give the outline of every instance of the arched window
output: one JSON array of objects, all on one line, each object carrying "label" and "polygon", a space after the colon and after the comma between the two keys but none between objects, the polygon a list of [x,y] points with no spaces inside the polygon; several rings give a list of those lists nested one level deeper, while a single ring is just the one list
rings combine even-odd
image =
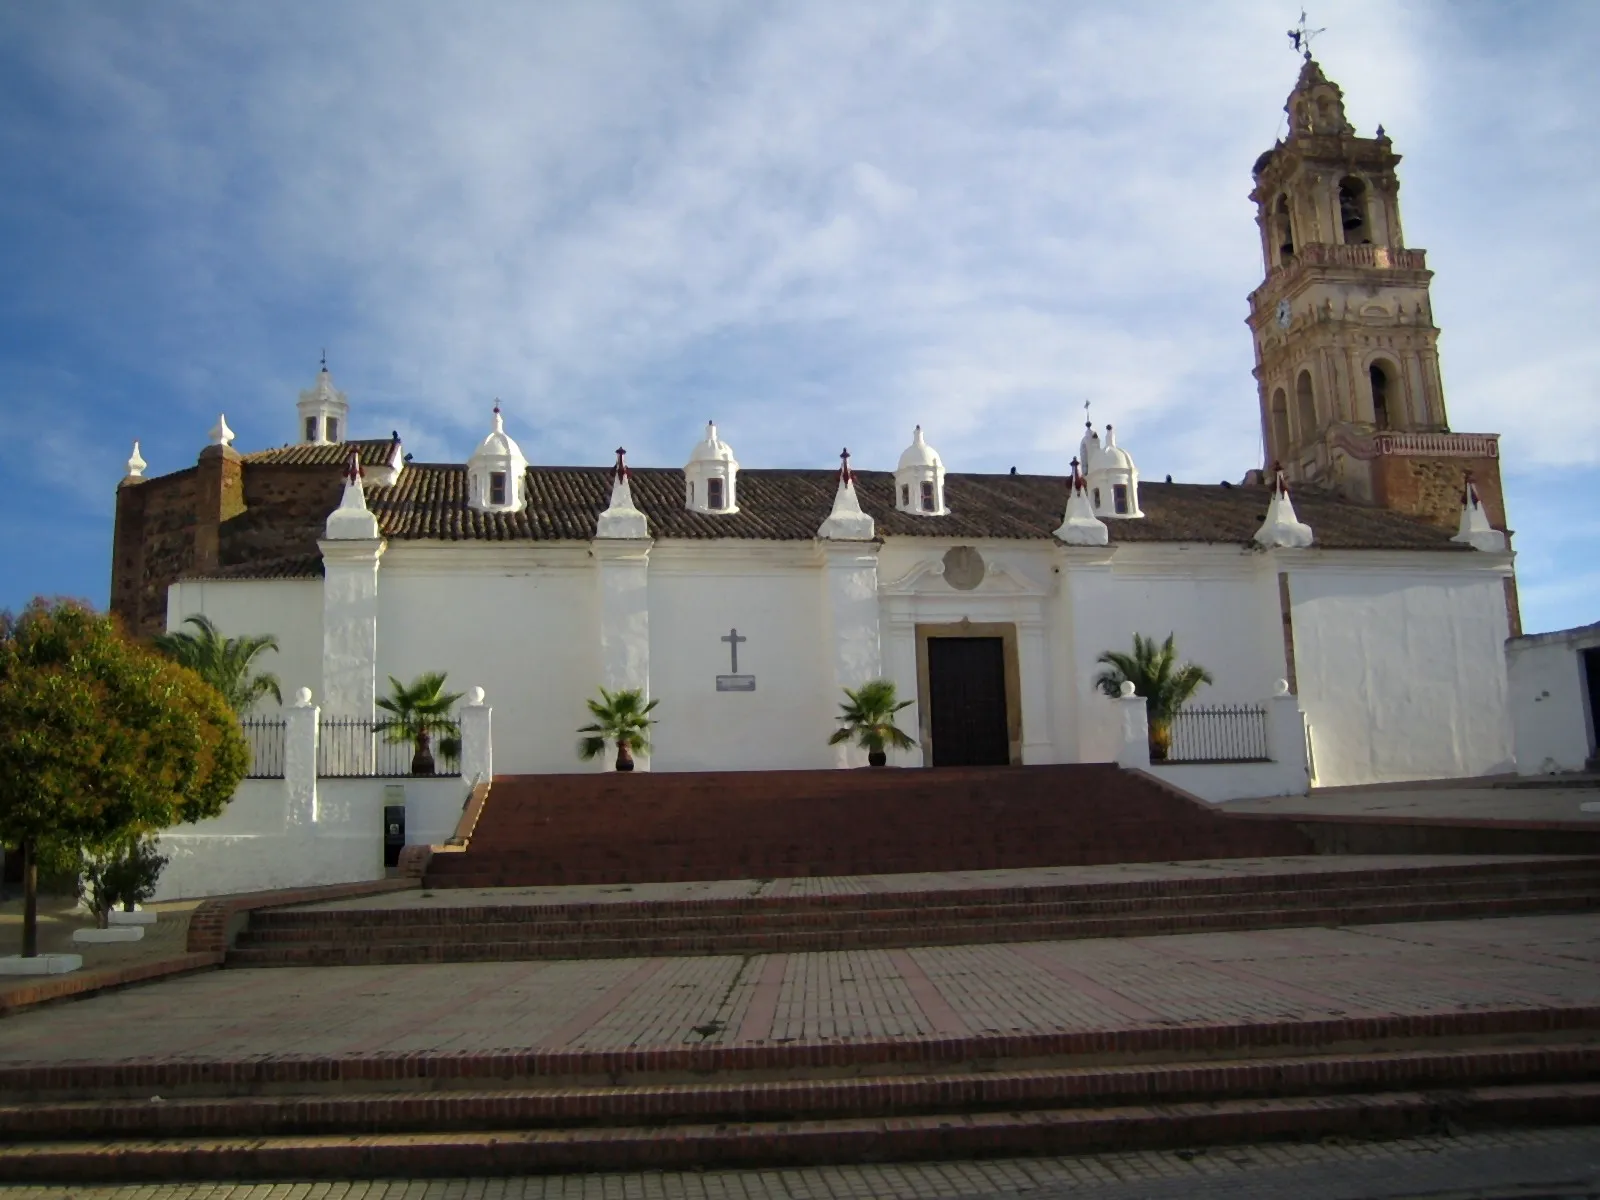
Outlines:
[{"label": "arched window", "polygon": [[1394,385],[1395,375],[1394,369],[1390,364],[1376,360],[1369,367],[1369,378],[1371,390],[1374,424],[1379,430],[1391,428],[1398,399]]},{"label": "arched window", "polygon": [[1274,212],[1273,225],[1278,248],[1280,265],[1287,266],[1294,257],[1295,250],[1288,197],[1280,194]]},{"label": "arched window", "polygon": [[1364,181],[1354,176],[1341,179],[1338,191],[1340,218],[1344,244],[1371,244],[1367,218],[1367,190]]},{"label": "arched window", "polygon": [[1271,404],[1271,430],[1272,444],[1269,457],[1275,461],[1287,456],[1291,443],[1286,392],[1282,387],[1274,393]]},{"label": "arched window", "polygon": [[1311,440],[1317,429],[1317,414],[1310,371],[1302,371],[1297,379],[1296,388],[1296,415],[1299,439],[1302,443]]}]

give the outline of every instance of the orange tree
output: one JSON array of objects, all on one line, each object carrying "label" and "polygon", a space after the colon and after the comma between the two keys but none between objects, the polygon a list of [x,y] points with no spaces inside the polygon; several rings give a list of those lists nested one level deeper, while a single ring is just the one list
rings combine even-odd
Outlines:
[{"label": "orange tree", "polygon": [[36,600],[19,615],[0,613],[0,842],[21,848],[24,870],[23,956],[37,954],[37,865],[41,854],[65,855],[219,814],[248,769],[249,748],[225,699],[193,672],[125,638],[113,619],[77,602]]}]

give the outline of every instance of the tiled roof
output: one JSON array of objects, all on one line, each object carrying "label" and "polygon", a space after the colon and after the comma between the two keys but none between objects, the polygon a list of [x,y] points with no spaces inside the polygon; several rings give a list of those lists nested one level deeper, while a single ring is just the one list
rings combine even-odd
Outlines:
[{"label": "tiled roof", "polygon": [[[467,507],[467,472],[461,465],[412,463],[393,487],[368,488],[369,503],[387,536],[399,539],[502,541],[590,540],[610,494],[610,468],[535,467],[528,469],[529,504],[518,513],[480,513]],[[810,540],[830,511],[837,480],[832,470],[741,469],[736,483],[740,512],[727,515],[696,514],[684,508],[684,477],[681,469],[639,468],[632,471],[632,493],[655,538]],[[948,516],[924,517],[901,513],[893,507],[893,474],[864,471],[855,473],[862,507],[877,520],[878,535],[976,539],[1048,540],[1062,520],[1067,482],[1060,476],[952,474],[946,476]],[[1266,487],[1140,483],[1140,499],[1145,519],[1107,521],[1111,542],[1165,542],[1248,543],[1263,520],[1270,494]],[[1313,527],[1319,547],[1339,549],[1463,550],[1445,530],[1381,508],[1358,504],[1307,487],[1293,493],[1299,517]]]},{"label": "tiled roof", "polygon": [[343,466],[347,461],[350,449],[357,449],[363,466],[381,466],[389,464],[395,443],[393,439],[365,439],[339,443],[320,443],[293,444],[243,455],[245,463],[256,464],[306,466]]}]

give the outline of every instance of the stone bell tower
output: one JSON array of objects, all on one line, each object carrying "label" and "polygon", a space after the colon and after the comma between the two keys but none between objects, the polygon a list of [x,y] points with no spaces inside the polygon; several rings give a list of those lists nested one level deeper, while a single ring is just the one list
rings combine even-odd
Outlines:
[{"label": "stone bell tower", "polygon": [[1404,244],[1395,168],[1400,160],[1380,125],[1373,137],[1359,137],[1346,118],[1342,92],[1308,53],[1287,104],[1288,136],[1256,160],[1254,191],[1266,279],[1249,297],[1267,470],[1280,462],[1290,480],[1311,483],[1453,528],[1458,522],[1466,478],[1471,473],[1493,527],[1506,529],[1496,434],[1451,433],[1441,379],[1425,252]]}]

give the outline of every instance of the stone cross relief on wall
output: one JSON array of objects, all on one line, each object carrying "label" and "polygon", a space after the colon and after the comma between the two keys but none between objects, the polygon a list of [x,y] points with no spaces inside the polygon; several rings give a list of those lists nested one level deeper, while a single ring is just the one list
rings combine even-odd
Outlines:
[{"label": "stone cross relief on wall", "polygon": [[736,627],[730,629],[729,634],[722,636],[719,640],[730,645],[730,673],[716,675],[716,690],[720,692],[753,692],[757,686],[754,675],[738,673],[738,654],[740,644],[747,642],[748,638],[739,634]]}]

